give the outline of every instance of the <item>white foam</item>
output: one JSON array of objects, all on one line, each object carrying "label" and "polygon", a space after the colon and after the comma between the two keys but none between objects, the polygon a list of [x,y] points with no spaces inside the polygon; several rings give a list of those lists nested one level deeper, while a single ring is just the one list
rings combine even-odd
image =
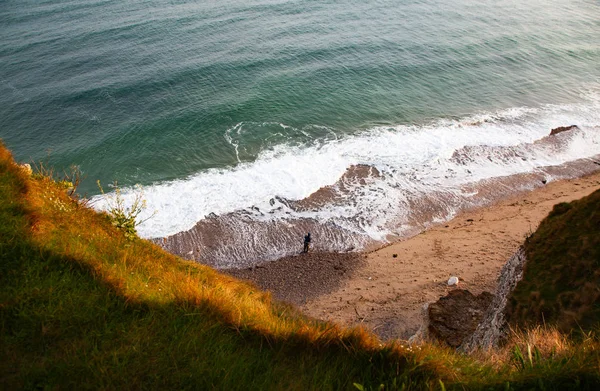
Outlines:
[{"label": "white foam", "polygon": [[[222,214],[254,206],[260,211],[252,210],[257,219],[281,219],[291,217],[307,217],[330,222],[380,240],[397,229],[407,208],[409,195],[434,191],[459,192],[462,185],[484,179],[534,171],[540,167],[559,164],[600,154],[600,131],[590,128],[600,126],[600,100],[597,93],[588,95],[585,103],[574,105],[551,105],[538,108],[514,108],[494,113],[483,113],[456,120],[442,120],[422,126],[374,127],[357,135],[335,139],[319,144],[303,146],[280,145],[262,152],[253,163],[239,163],[235,168],[206,170],[188,178],[146,187],[144,196],[148,205],[146,215],[157,209],[157,215],[140,226],[139,233],[145,237],[161,237],[189,229],[210,213]],[[276,211],[282,204],[271,205],[270,200],[276,196],[294,200],[302,199],[324,186],[334,184],[348,167],[357,164],[374,165],[384,177],[353,189],[349,202],[339,205],[330,205],[318,210],[295,212],[286,208]],[[473,160],[462,166],[451,159],[454,152],[466,146],[514,147],[526,158],[490,159],[486,156],[469,156]],[[547,135],[553,127],[578,124],[583,130],[574,133],[566,148],[554,151],[545,146],[526,145]],[[127,202],[131,202],[133,195],[131,189],[124,189],[123,194]],[[93,200],[97,209],[105,207],[103,200],[97,197]],[[236,141],[229,140],[239,159],[238,145]],[[226,133],[226,138],[241,128],[239,124]],[[392,215],[397,227],[389,223]],[[455,212],[448,210],[448,216]]]}]

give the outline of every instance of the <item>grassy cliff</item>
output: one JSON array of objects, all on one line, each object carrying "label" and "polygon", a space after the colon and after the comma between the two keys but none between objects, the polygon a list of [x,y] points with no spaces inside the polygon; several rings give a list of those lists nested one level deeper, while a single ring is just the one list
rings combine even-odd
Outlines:
[{"label": "grassy cliff", "polygon": [[600,321],[600,190],[572,203],[561,203],[556,205],[534,234],[526,240],[525,249],[528,261],[525,267],[523,279],[518,284],[510,299],[507,313],[512,324],[524,327],[533,324],[545,323],[557,326],[562,332],[569,332],[573,329],[587,331],[594,330]]},{"label": "grassy cliff", "polygon": [[423,354],[416,354],[393,345],[383,346],[371,335],[360,329],[346,330],[330,324],[307,319],[293,308],[272,301],[270,295],[199,264],[184,261],[143,240],[129,240],[102,215],[72,200],[61,187],[47,177],[32,178],[17,166],[6,149],[0,146],[0,389],[57,387],[69,389],[86,388],[128,389],[132,388],[257,389],[351,389],[353,383],[422,386],[444,376]]},{"label": "grassy cliff", "polygon": [[600,382],[598,340],[588,341],[587,350],[570,345],[530,361],[512,361],[510,353],[502,358],[495,352],[473,359],[433,345],[410,348],[393,343],[383,344],[363,329],[348,329],[304,317],[294,308],[273,301],[269,294],[198,264],[184,261],[143,240],[129,240],[111,224],[108,218],[71,199],[63,188],[47,177],[31,177],[14,163],[9,152],[0,144],[0,389],[238,389],[242,390],[287,389],[309,390],[352,389],[528,389],[538,386],[559,389],[578,387],[592,389]]}]

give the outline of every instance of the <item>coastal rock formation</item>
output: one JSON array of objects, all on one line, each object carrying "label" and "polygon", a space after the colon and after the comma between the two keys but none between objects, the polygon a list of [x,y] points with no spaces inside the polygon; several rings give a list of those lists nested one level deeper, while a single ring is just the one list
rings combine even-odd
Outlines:
[{"label": "coastal rock formation", "polygon": [[551,136],[563,132],[576,129],[578,129],[580,128],[576,125],[572,125],[568,126],[558,127],[551,130],[550,134]]},{"label": "coastal rock formation", "polygon": [[480,347],[485,349],[498,346],[499,341],[506,336],[506,323],[505,312],[507,301],[509,296],[523,276],[523,271],[526,260],[524,248],[520,247],[517,251],[507,262],[503,267],[498,278],[498,285],[492,302],[473,334],[466,340],[459,349],[468,352]]},{"label": "coastal rock formation", "polygon": [[[469,145],[456,149],[453,153],[450,161],[458,165],[467,167],[483,159],[489,160],[491,162],[502,162],[508,164],[512,162],[521,160],[526,161],[530,159],[541,149],[551,148],[557,151],[567,151],[570,147],[572,139],[581,128],[576,125],[553,128],[549,134],[531,143],[523,143],[509,147],[502,147],[491,145]],[[554,137],[555,135],[567,132],[559,137]]]},{"label": "coastal rock formation", "polygon": [[447,296],[440,298],[436,303],[431,303],[428,307],[428,333],[431,338],[435,338],[453,348],[457,348],[475,331],[485,312],[495,297],[489,292],[483,292],[477,297],[467,290],[457,289],[449,292]]}]

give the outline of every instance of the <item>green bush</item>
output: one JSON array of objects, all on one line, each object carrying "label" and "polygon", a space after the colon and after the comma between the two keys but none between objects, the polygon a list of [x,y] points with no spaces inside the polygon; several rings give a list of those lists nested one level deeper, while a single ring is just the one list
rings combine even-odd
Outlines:
[{"label": "green bush", "polygon": [[114,193],[106,194],[98,179],[97,184],[107,203],[107,212],[111,222],[114,226],[123,231],[126,238],[133,241],[137,236],[136,226],[153,217],[156,213],[156,211],[149,217],[140,221],[137,220],[139,215],[145,210],[147,206],[146,201],[143,197],[143,189],[141,185],[135,185],[135,194],[133,203],[129,207],[125,205],[125,201],[122,195],[121,190],[116,180],[114,183]]}]

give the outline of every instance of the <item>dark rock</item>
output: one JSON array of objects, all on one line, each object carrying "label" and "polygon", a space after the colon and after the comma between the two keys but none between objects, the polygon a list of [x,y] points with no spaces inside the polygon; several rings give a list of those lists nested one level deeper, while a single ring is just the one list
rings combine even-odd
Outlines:
[{"label": "dark rock", "polygon": [[502,339],[506,338],[507,332],[507,324],[504,312],[507,305],[508,297],[522,278],[524,267],[527,261],[525,254],[524,248],[520,247],[517,251],[507,262],[503,267],[498,278],[498,283],[493,300],[476,330],[463,344],[459,350],[470,352],[478,348],[483,348],[485,349],[497,347]]},{"label": "dark rock", "polygon": [[466,338],[470,337],[477,327],[494,296],[488,292],[484,292],[477,296],[475,296],[467,290],[457,289],[452,291],[446,296],[441,298],[436,302],[429,305],[428,310],[428,330],[429,336],[435,338],[451,347],[455,348],[461,345]]},{"label": "dark rock", "polygon": [[563,132],[576,129],[579,129],[577,125],[569,125],[571,126],[558,127],[551,130],[550,135],[554,135]]}]

